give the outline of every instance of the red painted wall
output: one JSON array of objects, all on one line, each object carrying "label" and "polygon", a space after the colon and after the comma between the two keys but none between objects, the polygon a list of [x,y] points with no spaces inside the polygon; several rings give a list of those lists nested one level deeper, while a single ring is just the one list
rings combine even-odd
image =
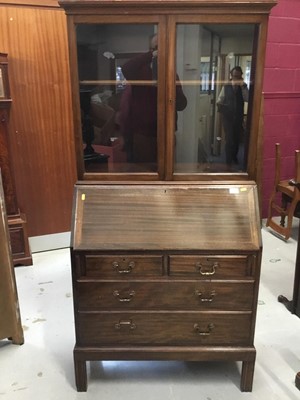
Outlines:
[{"label": "red painted wall", "polygon": [[267,210],[270,194],[274,184],[275,154],[275,143],[281,143],[282,159],[282,178],[292,178],[294,174],[294,153],[296,149],[300,149],[300,0],[278,0],[278,4],[272,9],[269,24],[264,77],[264,136],[262,192],[262,215],[264,219],[267,215]]}]

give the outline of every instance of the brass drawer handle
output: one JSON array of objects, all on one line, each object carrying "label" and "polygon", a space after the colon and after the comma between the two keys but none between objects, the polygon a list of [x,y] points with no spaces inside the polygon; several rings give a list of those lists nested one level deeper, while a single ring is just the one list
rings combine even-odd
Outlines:
[{"label": "brass drawer handle", "polygon": [[117,298],[119,302],[130,302],[135,295],[135,291],[133,291],[129,292],[129,297],[120,297],[120,292],[117,290],[116,289],[113,293],[114,297],[116,297]]},{"label": "brass drawer handle", "polygon": [[194,324],[194,330],[199,334],[197,335],[204,336],[209,336],[214,328],[215,328],[215,325],[213,323],[209,323],[207,326],[207,330],[206,331],[202,331],[199,325],[198,324]]},{"label": "brass drawer handle", "polygon": [[203,297],[202,299],[203,293],[196,289],[194,293],[195,293],[195,295],[199,298],[201,302],[212,302],[214,299],[214,297],[216,294],[215,290],[213,290],[211,291],[209,296],[207,297]]},{"label": "brass drawer handle", "polygon": [[128,329],[132,330],[136,329],[136,324],[133,323],[132,320],[120,320],[119,322],[115,324],[115,329],[119,330],[123,328],[130,328]]},{"label": "brass drawer handle", "polygon": [[127,266],[126,265],[122,267],[119,263],[120,262],[115,261],[112,263],[113,269],[115,269],[118,273],[122,274],[131,273],[133,268],[135,267],[135,262],[131,261],[129,262]]},{"label": "brass drawer handle", "polygon": [[219,265],[217,262],[212,265],[204,265],[199,262],[197,262],[196,265],[196,269],[198,269],[199,273],[204,276],[214,275],[216,273],[216,269],[220,266]]}]

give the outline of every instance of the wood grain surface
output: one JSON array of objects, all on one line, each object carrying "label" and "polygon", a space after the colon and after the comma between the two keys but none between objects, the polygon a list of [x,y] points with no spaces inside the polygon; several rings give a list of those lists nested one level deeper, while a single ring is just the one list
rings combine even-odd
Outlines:
[{"label": "wood grain surface", "polygon": [[[71,115],[70,82],[66,28],[66,18],[63,10],[57,7],[49,8],[24,5],[4,6],[0,8],[0,50],[8,54],[10,89],[12,101],[8,126],[9,132],[9,144],[19,206],[22,212],[26,213],[29,236],[33,236],[70,231],[72,194],[76,177],[75,156],[72,119]],[[56,3],[48,0],[45,4]]]},{"label": "wood grain surface", "polygon": [[158,187],[154,185],[129,186],[85,186],[76,188],[75,222],[72,245],[74,249],[121,250],[178,250],[182,251],[213,250],[259,250],[261,243],[259,235],[259,226],[256,187],[250,185],[232,186],[177,186],[167,185]]}]

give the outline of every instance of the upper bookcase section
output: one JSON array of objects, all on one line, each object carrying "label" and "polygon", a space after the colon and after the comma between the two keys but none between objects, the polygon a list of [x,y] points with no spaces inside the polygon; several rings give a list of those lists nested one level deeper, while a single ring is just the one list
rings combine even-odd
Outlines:
[{"label": "upper bookcase section", "polygon": [[60,5],[66,10],[68,21],[68,31],[77,167],[79,180],[128,180],[168,181],[259,180],[261,157],[261,138],[262,88],[268,19],[271,8],[277,3],[273,0],[164,0],[118,0],[61,0]]}]

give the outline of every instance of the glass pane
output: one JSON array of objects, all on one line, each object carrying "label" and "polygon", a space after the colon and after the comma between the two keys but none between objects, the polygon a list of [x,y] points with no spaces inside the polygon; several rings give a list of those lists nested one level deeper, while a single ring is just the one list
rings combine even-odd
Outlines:
[{"label": "glass pane", "polygon": [[[181,85],[187,99],[187,107],[181,112],[177,112],[175,160],[175,172],[191,173],[202,172],[242,172],[246,170],[248,145],[251,120],[251,108],[248,104],[253,82],[251,67],[255,25],[251,24],[178,24],[176,38],[176,61],[177,83],[176,88]],[[178,75],[182,79],[179,85]]]},{"label": "glass pane", "polygon": [[80,93],[80,100],[83,143],[83,155],[85,162],[85,171],[90,172],[157,172],[157,34],[157,24],[81,24],[76,27]]}]

